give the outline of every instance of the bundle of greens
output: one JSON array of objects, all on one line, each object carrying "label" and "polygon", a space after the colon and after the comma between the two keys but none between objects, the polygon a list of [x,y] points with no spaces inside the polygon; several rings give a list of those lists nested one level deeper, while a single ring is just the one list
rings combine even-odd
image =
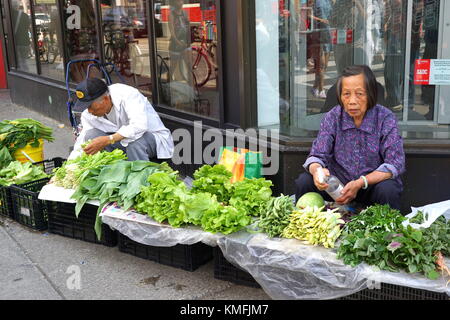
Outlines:
[{"label": "bundle of greens", "polygon": [[116,202],[125,210],[127,210],[135,205],[135,200],[137,196],[141,191],[141,186],[149,186],[148,177],[155,172],[172,172],[173,170],[165,163],[160,164],[147,161],[127,161],[121,160],[112,164],[100,167],[90,169],[86,177],[77,188],[71,198],[76,199],[75,213],[77,217],[85,203],[89,200],[97,200],[100,202],[95,227],[98,239],[101,237],[101,220],[99,214],[104,205],[110,202]]},{"label": "bundle of greens", "polygon": [[116,149],[111,152],[101,151],[93,155],[89,155],[83,152],[81,155],[74,159],[66,161],[61,167],[54,169],[54,176],[51,182],[58,186],[68,189],[75,189],[88,175],[94,173],[90,169],[100,168],[105,165],[112,164],[116,162],[127,158],[121,149]]},{"label": "bundle of greens", "polygon": [[[343,260],[348,265],[355,266],[363,262],[372,265],[377,266],[381,269],[396,272],[402,270],[412,273],[421,272],[431,279],[435,279],[439,277],[436,264],[440,253],[444,252],[448,254],[449,242],[449,224],[442,216],[427,229],[419,230],[414,229],[410,226],[404,227],[402,223],[406,218],[402,216],[398,210],[391,209],[388,205],[374,205],[361,212],[358,216],[353,217],[349,223],[344,227],[340,245],[338,249],[337,257]],[[414,222],[422,218],[418,216]]]},{"label": "bundle of greens", "polygon": [[261,230],[269,235],[269,237],[279,237],[282,233],[289,223],[289,218],[294,209],[294,205],[292,200],[290,196],[284,196],[282,193],[281,196],[271,198],[264,210],[262,211],[258,225]]},{"label": "bundle of greens", "polygon": [[251,178],[253,179],[244,178],[244,180],[236,182],[232,185],[232,192],[231,197],[228,204],[236,208],[241,208],[248,212],[246,213],[251,216],[260,216],[261,212],[265,209],[268,202],[271,198],[272,194],[271,186],[273,185],[271,181],[263,178]]},{"label": "bundle of greens", "polygon": [[33,165],[30,162],[22,163],[18,161],[11,161],[9,165],[4,168],[0,170],[0,185],[4,186],[8,186],[14,184],[22,184],[41,179],[48,177],[41,166]]},{"label": "bundle of greens", "polygon": [[341,218],[340,214],[336,209],[323,211],[324,207],[319,208],[316,206],[313,207],[307,206],[308,207],[296,209],[290,216],[290,221],[288,226],[282,231],[282,236],[286,238],[293,238],[305,241],[310,244],[315,245],[322,245],[327,248],[333,248],[337,239],[341,233],[341,225],[345,223]]},{"label": "bundle of greens", "polygon": [[205,211],[202,218],[202,223],[201,225],[203,230],[213,233],[219,232],[223,234],[227,234],[239,231],[252,222],[252,220],[242,208],[238,208],[230,206],[224,206],[221,204],[217,203],[217,205],[209,210]]},{"label": "bundle of greens", "polygon": [[193,191],[196,192],[208,192],[212,194],[217,196],[218,201],[221,202],[227,203],[231,196],[232,187],[231,180],[232,174],[227,170],[225,166],[221,165],[216,165],[212,166],[208,165],[204,165],[194,172]]},{"label": "bundle of greens", "polygon": [[179,227],[188,222],[185,211],[180,210],[180,205],[185,202],[185,201],[188,196],[188,190],[184,182],[178,179],[177,172],[155,172],[148,177],[149,186],[142,187],[139,195],[137,196],[135,209],[140,212],[145,213],[152,218],[160,223],[168,219],[169,224],[175,227]]},{"label": "bundle of greens", "polygon": [[150,185],[142,188],[140,193],[136,200],[136,210],[146,214],[160,223],[167,221],[172,227],[178,227],[190,223],[199,226],[204,230],[213,233],[219,232],[226,234],[237,231],[250,224],[251,218],[247,215],[245,210],[235,208],[223,205],[217,201],[217,197],[208,192],[202,192],[193,189],[189,190],[181,179],[180,181],[177,172],[168,173],[166,172],[158,172],[152,174],[148,179]]},{"label": "bundle of greens", "polygon": [[27,118],[23,118],[10,121],[11,120],[4,120],[0,122],[0,147],[6,147],[12,156],[17,149],[24,148],[29,142],[32,147],[39,147],[39,139],[43,139],[52,142],[54,139],[52,135],[53,129],[44,125],[38,121]]}]

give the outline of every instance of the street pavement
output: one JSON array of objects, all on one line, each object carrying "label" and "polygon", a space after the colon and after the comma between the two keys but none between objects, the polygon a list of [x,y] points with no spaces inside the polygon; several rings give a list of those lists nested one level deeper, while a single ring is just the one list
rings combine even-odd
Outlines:
[{"label": "street pavement", "polygon": [[[212,261],[191,272],[163,265],[120,252],[117,247],[109,247],[64,237],[43,231],[38,232],[21,225],[9,218],[0,217],[0,300],[89,300],[94,299],[135,300],[267,300],[271,298],[262,290],[234,284],[214,278],[214,265]],[[55,142],[51,143],[45,142],[44,149],[45,160],[55,157],[67,158],[73,139],[70,126],[65,125],[22,106],[12,104],[7,90],[0,90],[0,119],[33,118],[54,129]]]}]

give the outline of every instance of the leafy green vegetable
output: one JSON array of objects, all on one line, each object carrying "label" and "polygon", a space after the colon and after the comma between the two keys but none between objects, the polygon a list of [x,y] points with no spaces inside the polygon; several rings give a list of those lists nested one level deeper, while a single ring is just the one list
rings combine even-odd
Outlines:
[{"label": "leafy green vegetable", "polygon": [[203,230],[214,233],[220,232],[226,234],[237,231],[250,224],[251,219],[243,208],[234,208],[230,206],[224,206],[217,201],[217,197],[208,192],[201,192],[194,189],[188,190],[183,181],[179,180],[177,173],[156,172],[152,174],[148,179],[150,185],[146,187],[142,187],[141,192],[136,199],[137,204],[135,208],[140,212],[145,213],[160,223],[167,221],[172,227],[181,227],[182,225],[190,223],[196,225],[201,226]]},{"label": "leafy green vegetable", "polygon": [[49,177],[43,170],[41,166],[34,165],[29,162],[22,163],[18,161],[14,161],[9,163],[9,165],[1,170],[0,171],[0,185],[7,186],[14,184],[21,184]]},{"label": "leafy green vegetable", "polygon": [[254,216],[259,216],[266,206],[268,202],[271,198],[272,193],[271,186],[273,185],[271,181],[263,178],[254,178],[250,179],[246,178],[244,180],[237,182],[233,184],[232,193],[231,199],[229,201],[229,205],[246,210],[249,215]]},{"label": "leafy green vegetable", "polygon": [[20,118],[22,119],[11,120],[4,120],[0,122],[0,147],[7,147],[12,156],[17,149],[24,148],[29,142],[32,147],[39,147],[39,139],[43,139],[52,142],[54,139],[52,135],[53,129],[44,125],[40,122],[29,118]]},{"label": "leafy green vegetable", "polygon": [[72,160],[67,161],[59,168],[54,169],[54,177],[52,181],[55,185],[69,189],[74,189],[90,174],[92,174],[91,169],[99,168],[105,165],[111,164],[121,160],[125,160],[127,158],[121,149],[116,149],[111,152],[101,151],[93,155],[89,155],[83,152],[80,156]]},{"label": "leafy green vegetable", "polygon": [[333,248],[337,239],[341,232],[341,225],[345,223],[341,218],[340,212],[336,212],[337,209],[323,211],[324,207],[308,206],[302,209],[298,207],[290,216],[290,221],[288,226],[282,231],[282,236],[288,238],[293,238],[305,241],[313,245],[322,245],[327,248]]},{"label": "leafy green vegetable", "polygon": [[72,196],[77,202],[75,209],[75,213],[77,217],[85,203],[90,199],[99,201],[100,205],[97,214],[95,229],[99,240],[101,236],[101,220],[99,214],[104,205],[110,202],[116,202],[126,210],[134,206],[136,198],[141,191],[141,186],[149,186],[148,177],[155,172],[161,172],[173,171],[166,163],[160,164],[147,161],[130,161],[120,160],[112,164],[90,169],[86,177],[77,188]]},{"label": "leafy green vegetable", "polygon": [[252,220],[247,214],[245,210],[241,208],[237,208],[230,206],[225,206],[218,204],[213,208],[211,210],[207,210],[203,215],[201,223],[203,230],[213,233],[219,232],[223,234],[227,234],[238,231],[250,224]]},{"label": "leafy green vegetable", "polygon": [[168,173],[166,172],[156,172],[148,177],[149,186],[141,188],[141,193],[137,196],[136,203],[136,210],[147,214],[160,223],[168,220],[169,224],[175,227],[179,227],[189,221],[188,220],[184,211],[179,210],[180,205],[188,196],[188,190],[184,182],[177,179],[178,177],[177,172]]},{"label": "leafy green vegetable", "polygon": [[8,150],[7,147],[4,146],[0,148],[0,168],[4,168],[5,167],[12,161],[14,161],[14,160]]},{"label": "leafy green vegetable", "polygon": [[[374,205],[361,212],[358,216],[354,216],[344,229],[337,255],[344,263],[355,266],[363,262],[377,266],[382,269],[394,272],[405,270],[410,273],[421,272],[431,279],[436,279],[439,275],[436,271],[436,253],[440,251],[448,253],[449,243],[450,225],[442,216],[427,229],[416,230],[409,226],[405,227],[401,224],[405,219],[398,210],[391,209],[388,205]],[[419,216],[411,221],[418,221],[422,218]]]},{"label": "leafy green vegetable", "polygon": [[219,202],[228,202],[231,196],[232,185],[231,182],[232,173],[227,170],[225,166],[221,165],[216,165],[212,166],[208,165],[204,165],[194,172],[193,191],[196,192],[208,192],[214,195],[216,195]]}]

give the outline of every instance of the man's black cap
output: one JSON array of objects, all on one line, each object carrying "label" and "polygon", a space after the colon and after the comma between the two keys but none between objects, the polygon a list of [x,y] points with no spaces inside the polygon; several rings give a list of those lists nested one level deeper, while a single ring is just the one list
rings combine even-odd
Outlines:
[{"label": "man's black cap", "polygon": [[108,88],[106,84],[103,80],[96,78],[87,78],[87,79],[79,83],[76,88],[76,92],[77,100],[72,110],[76,112],[82,112],[91,105],[91,103],[101,96],[106,92],[107,92]]}]

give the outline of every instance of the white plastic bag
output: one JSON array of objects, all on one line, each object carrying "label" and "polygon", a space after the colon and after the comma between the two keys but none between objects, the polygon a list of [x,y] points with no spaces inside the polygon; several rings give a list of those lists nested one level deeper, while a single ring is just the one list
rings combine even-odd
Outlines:
[{"label": "white plastic bag", "polygon": [[[432,223],[441,216],[444,215],[447,221],[450,219],[450,200],[440,202],[431,204],[416,208],[412,207],[411,206],[412,212],[405,217],[409,220],[405,220],[402,224],[406,227],[408,225],[415,229],[427,228],[431,226]],[[421,224],[411,223],[409,222],[411,218],[415,217],[420,210],[424,213],[427,213],[425,222]]]}]

